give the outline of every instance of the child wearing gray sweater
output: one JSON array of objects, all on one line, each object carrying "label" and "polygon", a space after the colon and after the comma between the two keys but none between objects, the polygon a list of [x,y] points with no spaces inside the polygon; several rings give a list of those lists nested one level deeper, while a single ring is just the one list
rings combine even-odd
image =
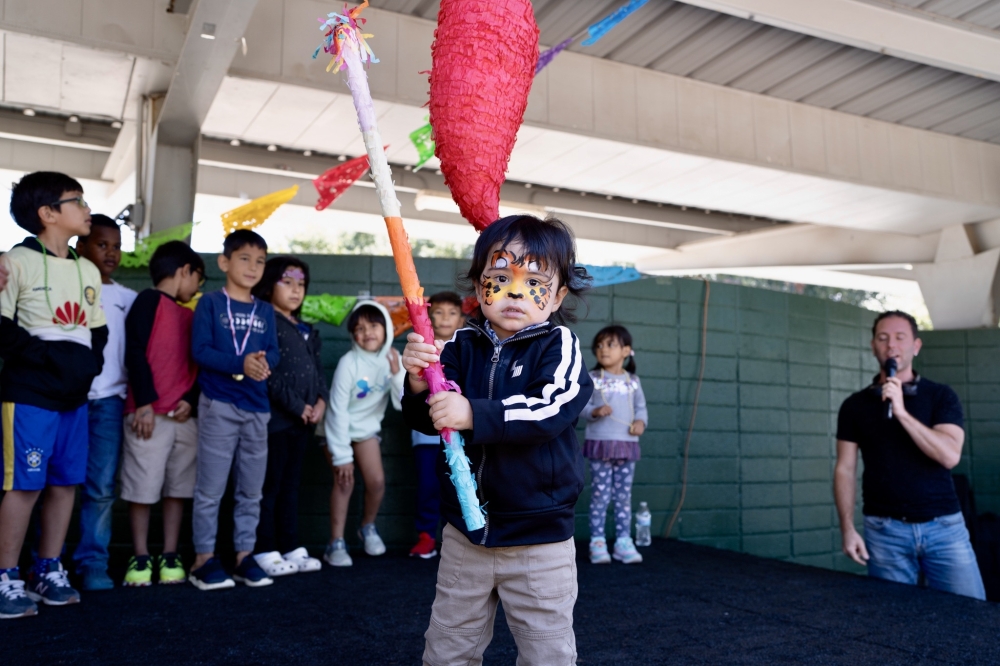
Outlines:
[{"label": "child wearing gray sweater", "polygon": [[640,381],[636,374],[631,334],[624,326],[612,325],[598,331],[591,348],[598,362],[591,374],[594,384],[594,392],[582,415],[587,422],[583,454],[590,462],[592,477],[592,493],[590,509],[591,540],[589,549],[591,562],[597,564],[611,563],[605,536],[606,511],[614,495],[616,539],[613,552],[613,558],[626,564],[641,563],[642,557],[637,551],[630,535],[631,511],[631,492],[636,462],[640,457],[639,437],[644,431],[648,422],[648,413]]}]

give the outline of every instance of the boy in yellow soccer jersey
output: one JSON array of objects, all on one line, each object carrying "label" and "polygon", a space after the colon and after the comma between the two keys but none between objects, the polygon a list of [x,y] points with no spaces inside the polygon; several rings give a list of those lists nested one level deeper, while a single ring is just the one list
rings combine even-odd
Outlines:
[{"label": "boy in yellow soccer jersey", "polygon": [[[60,559],[78,485],[85,480],[88,448],[88,394],[92,381],[101,371],[108,331],[101,303],[101,274],[96,266],[69,247],[71,238],[90,234],[90,211],[83,197],[83,188],[76,180],[56,172],[37,172],[24,176],[12,189],[10,211],[17,224],[33,235],[0,258],[9,273],[8,285],[0,294],[0,355],[4,362],[0,378],[0,400],[2,404],[2,486],[5,493],[0,506],[0,619],[37,614],[36,600],[51,606],[78,603],[81,597],[70,585]],[[27,590],[19,575],[18,562],[32,510],[43,490],[46,494],[41,512],[41,532]]]}]

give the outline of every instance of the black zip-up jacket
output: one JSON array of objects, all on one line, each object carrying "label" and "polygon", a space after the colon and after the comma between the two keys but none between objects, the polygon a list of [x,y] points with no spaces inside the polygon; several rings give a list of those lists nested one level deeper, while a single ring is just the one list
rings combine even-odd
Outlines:
[{"label": "black zip-up jacket", "polygon": [[[550,325],[518,333],[495,346],[479,322],[470,321],[467,327],[458,331],[444,346],[441,357],[447,379],[456,382],[472,405],[474,429],[463,432],[481,503],[486,512],[486,527],[471,534],[466,528],[442,449],[437,466],[442,491],[441,514],[473,543],[491,547],[529,545],[564,541],[574,535],[574,509],[584,484],[584,463],[574,428],[594,389],[582,357],[578,339],[567,327]],[[412,394],[407,383],[402,403],[404,418],[410,427],[426,434],[435,434],[426,403],[429,393]]]},{"label": "black zip-up jacket", "polygon": [[310,324],[308,338],[304,337],[295,324],[277,312],[275,318],[281,359],[268,379],[268,389],[271,407],[271,417],[267,427],[270,434],[294,427],[303,427],[301,416],[306,404],[315,405],[319,398],[329,403],[329,391],[323,372],[321,357],[321,339],[318,331]]}]

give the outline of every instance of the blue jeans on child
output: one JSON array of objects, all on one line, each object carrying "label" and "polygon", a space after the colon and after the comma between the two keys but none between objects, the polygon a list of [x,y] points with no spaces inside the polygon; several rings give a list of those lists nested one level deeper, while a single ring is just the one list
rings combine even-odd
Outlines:
[{"label": "blue jeans on child", "polygon": [[111,535],[112,506],[115,499],[114,493],[122,444],[124,399],[116,396],[89,401],[89,432],[90,438],[85,482],[81,490],[81,538],[73,557],[78,572],[88,569],[107,570],[108,548]]},{"label": "blue jeans on child", "polygon": [[985,589],[962,513],[938,517],[926,523],[908,523],[890,518],[869,516],[864,517],[865,532],[864,537],[869,555],[868,574],[873,577],[913,585],[917,584],[921,572],[930,588],[979,599],[985,601]]}]

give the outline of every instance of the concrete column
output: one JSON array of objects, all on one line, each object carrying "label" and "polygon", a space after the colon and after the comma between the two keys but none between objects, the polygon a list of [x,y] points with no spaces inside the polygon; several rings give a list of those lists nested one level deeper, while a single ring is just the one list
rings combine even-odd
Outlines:
[{"label": "concrete column", "polygon": [[192,220],[197,183],[201,128],[235,55],[258,0],[200,0],[194,8],[169,88],[161,104],[154,97],[150,113],[144,114],[149,120],[140,130],[144,145],[137,162],[140,172],[137,182],[137,192],[146,208],[142,228],[144,234],[184,224]]}]

